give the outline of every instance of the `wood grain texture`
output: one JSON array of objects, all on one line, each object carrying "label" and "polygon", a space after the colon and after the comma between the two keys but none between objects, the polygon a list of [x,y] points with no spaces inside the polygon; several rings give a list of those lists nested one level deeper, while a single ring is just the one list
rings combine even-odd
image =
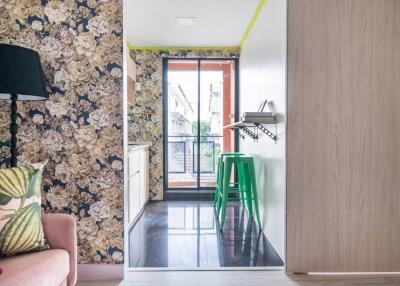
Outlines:
[{"label": "wood grain texture", "polygon": [[287,179],[287,272],[341,272],[400,271],[400,0],[288,0],[288,110]]}]

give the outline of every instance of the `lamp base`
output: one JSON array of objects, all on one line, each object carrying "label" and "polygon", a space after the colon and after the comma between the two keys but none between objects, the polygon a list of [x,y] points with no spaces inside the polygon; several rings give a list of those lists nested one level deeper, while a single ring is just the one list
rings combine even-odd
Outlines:
[{"label": "lamp base", "polygon": [[10,110],[11,122],[10,129],[11,137],[10,144],[11,160],[11,164],[10,162],[11,167],[16,167],[17,165],[17,134],[18,130],[17,121],[17,105],[18,95],[16,94],[11,94],[11,103]]}]

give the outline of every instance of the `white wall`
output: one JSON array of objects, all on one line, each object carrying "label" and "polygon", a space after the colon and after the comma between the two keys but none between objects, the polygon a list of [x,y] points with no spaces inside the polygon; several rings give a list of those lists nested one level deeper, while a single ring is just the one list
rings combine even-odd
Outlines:
[{"label": "white wall", "polygon": [[[257,111],[260,102],[267,99],[273,102],[271,107],[279,116],[281,122],[277,125],[278,137],[277,144],[264,134],[258,142],[254,142],[248,137],[240,142],[240,150],[247,154],[255,156],[256,174],[264,232],[283,260],[285,256],[285,200],[286,182],[285,157],[286,133],[285,128],[286,106],[286,13],[287,0],[267,0],[254,26],[241,50],[240,65],[240,112]],[[275,131],[275,126],[270,125],[271,131]]]}]

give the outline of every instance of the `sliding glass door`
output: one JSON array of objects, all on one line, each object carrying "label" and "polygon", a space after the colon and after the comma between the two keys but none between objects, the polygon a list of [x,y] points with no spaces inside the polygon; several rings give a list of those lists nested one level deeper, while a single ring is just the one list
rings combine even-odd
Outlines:
[{"label": "sliding glass door", "polygon": [[165,190],[206,190],[215,188],[218,156],[222,152],[234,151],[237,147],[237,139],[231,131],[222,127],[236,121],[238,115],[237,108],[238,94],[237,69],[238,59],[164,59],[164,74],[163,81],[164,87],[164,183]]}]

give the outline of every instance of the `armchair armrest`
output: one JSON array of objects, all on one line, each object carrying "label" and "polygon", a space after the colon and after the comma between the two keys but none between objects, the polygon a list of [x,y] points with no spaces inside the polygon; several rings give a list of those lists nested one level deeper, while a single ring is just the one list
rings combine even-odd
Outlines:
[{"label": "armchair armrest", "polygon": [[69,273],[67,279],[67,285],[72,286],[76,284],[77,276],[77,243],[76,222],[73,216],[66,214],[42,214],[42,220],[44,235],[46,239],[52,248],[61,249],[66,250],[69,254]]}]

